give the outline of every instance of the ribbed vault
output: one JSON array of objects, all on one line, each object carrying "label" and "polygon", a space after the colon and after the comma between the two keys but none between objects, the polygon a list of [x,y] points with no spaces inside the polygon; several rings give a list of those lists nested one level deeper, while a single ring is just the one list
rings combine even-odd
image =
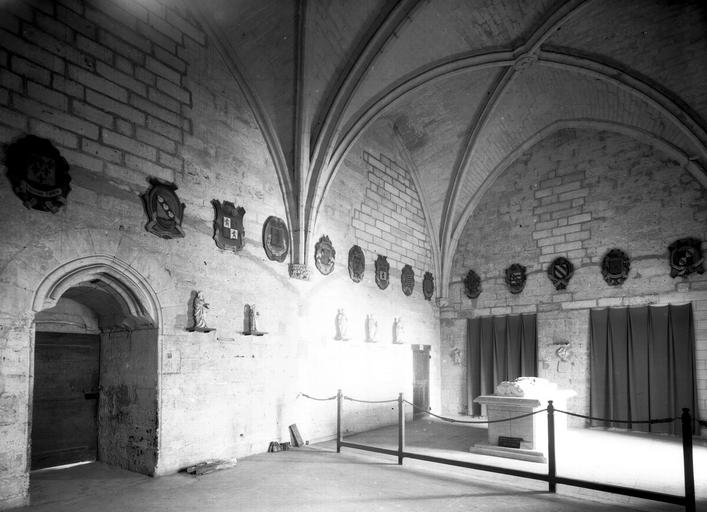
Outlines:
[{"label": "ribbed vault", "polygon": [[430,0],[347,1],[207,0],[192,7],[214,38],[249,101],[271,151],[280,180],[293,236],[292,263],[307,263],[319,209],[333,179],[354,143],[379,120],[384,120],[393,140],[404,148],[410,172],[414,174],[435,249],[435,274],[440,299],[446,296],[451,262],[459,235],[484,190],[520,151],[554,130],[574,124],[618,131],[659,146],[684,164],[704,184],[707,165],[707,67],[701,64],[707,60],[707,6],[698,2],[582,0]]}]

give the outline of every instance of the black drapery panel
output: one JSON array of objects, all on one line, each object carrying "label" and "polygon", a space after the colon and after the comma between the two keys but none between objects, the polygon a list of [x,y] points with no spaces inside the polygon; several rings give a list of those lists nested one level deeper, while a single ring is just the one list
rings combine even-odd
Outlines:
[{"label": "black drapery panel", "polygon": [[[590,311],[590,407],[592,416],[627,421],[639,421],[680,416],[682,408],[687,407],[696,415],[695,367],[694,359],[695,341],[691,304],[687,305],[604,309]],[[600,426],[613,426],[653,432],[676,433],[680,432],[680,422],[653,424],[623,424],[607,422],[594,422]]]},{"label": "black drapery panel", "polygon": [[467,396],[470,414],[480,415],[480,405],[474,403],[473,399],[481,395],[493,394],[496,385],[503,381],[523,376],[537,376],[537,347],[536,314],[513,315],[477,318],[469,319],[467,329]]}]

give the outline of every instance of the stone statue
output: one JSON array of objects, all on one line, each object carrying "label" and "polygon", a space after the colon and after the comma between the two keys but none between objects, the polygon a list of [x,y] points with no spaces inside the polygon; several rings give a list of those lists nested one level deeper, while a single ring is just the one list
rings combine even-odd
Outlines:
[{"label": "stone statue", "polygon": [[343,309],[338,309],[336,317],[336,333],[335,340],[347,340],[347,327],[348,321]]},{"label": "stone statue", "polygon": [[394,317],[393,332],[394,336],[393,339],[393,343],[400,344],[404,343],[405,340],[404,329],[402,318],[398,317]]},{"label": "stone statue", "polygon": [[519,377],[511,381],[504,381],[498,384],[495,389],[495,395],[500,396],[527,397],[534,397],[551,393],[557,389],[557,385],[543,378],[533,377]]},{"label": "stone statue", "polygon": [[205,299],[202,291],[197,291],[193,301],[193,313],[194,325],[191,331],[208,332],[214,330],[207,326],[206,316],[209,305]]},{"label": "stone statue", "polygon": [[377,333],[377,322],[372,314],[368,314],[366,320],[366,332],[367,336],[366,341],[369,342],[375,342]]},{"label": "stone statue", "polygon": [[259,312],[257,312],[255,304],[250,306],[250,329],[252,333],[256,333],[260,332],[260,325]]}]

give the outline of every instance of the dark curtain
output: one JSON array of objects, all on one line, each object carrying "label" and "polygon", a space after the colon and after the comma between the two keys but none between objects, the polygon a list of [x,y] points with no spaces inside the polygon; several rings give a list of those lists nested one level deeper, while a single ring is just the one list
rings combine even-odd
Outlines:
[{"label": "dark curtain", "polygon": [[[675,417],[680,416],[682,408],[689,407],[694,417],[696,411],[695,366],[694,360],[695,340],[691,304],[677,306],[614,308],[590,311],[590,370],[591,374],[590,395],[590,416],[628,421],[639,421]],[[652,424],[593,422],[598,426],[608,427],[612,426],[650,432],[679,433],[681,427],[679,422]]]},{"label": "dark curtain", "polygon": [[476,397],[493,393],[497,384],[523,376],[537,376],[537,347],[536,314],[486,317],[469,319],[467,329],[467,395],[469,414],[480,415],[480,405],[473,402]]}]

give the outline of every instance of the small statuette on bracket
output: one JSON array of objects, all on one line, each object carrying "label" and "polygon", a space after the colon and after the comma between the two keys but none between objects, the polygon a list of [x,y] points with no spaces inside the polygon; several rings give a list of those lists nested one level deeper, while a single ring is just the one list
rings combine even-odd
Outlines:
[{"label": "small statuette on bracket", "polygon": [[268,333],[260,330],[260,315],[256,308],[255,304],[250,305],[246,304],[244,307],[244,330],[241,334],[246,335],[261,336]]},{"label": "small statuette on bracket", "polygon": [[377,330],[378,324],[373,314],[368,314],[366,320],[366,342],[376,343]]},{"label": "small statuette on bracket", "polygon": [[197,291],[193,300],[193,320],[194,324],[192,328],[186,329],[191,332],[210,332],[216,330],[207,326],[206,318],[209,305],[205,299],[202,291]]},{"label": "small statuette on bracket", "polygon": [[348,321],[343,309],[338,309],[336,317],[336,334],[335,339],[344,341],[348,340],[347,333],[347,329]]},{"label": "small statuette on bracket", "polygon": [[395,317],[393,325],[393,344],[403,344],[405,341],[404,327],[403,322],[401,317]]}]

